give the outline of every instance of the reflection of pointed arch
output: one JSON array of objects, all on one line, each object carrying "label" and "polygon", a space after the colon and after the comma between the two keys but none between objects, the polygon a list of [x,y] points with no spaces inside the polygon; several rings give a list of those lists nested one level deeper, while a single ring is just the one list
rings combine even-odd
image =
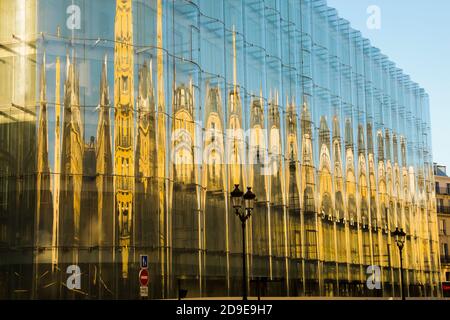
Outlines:
[{"label": "reflection of pointed arch", "polygon": [[219,87],[207,88],[206,109],[206,114],[207,118],[206,125],[206,130],[203,161],[205,165],[203,177],[204,181],[203,185],[207,187],[208,190],[219,190],[225,187],[223,184],[224,182],[223,172],[224,154],[223,128],[222,115],[222,99]]},{"label": "reflection of pointed arch", "polygon": [[286,158],[290,161],[297,161],[298,153],[298,149],[297,142],[298,144],[297,131],[297,116],[294,103],[290,103],[292,104],[288,104],[288,110],[286,118],[287,141],[287,147]]},{"label": "reflection of pointed arch", "polygon": [[332,211],[331,193],[332,189],[331,166],[330,151],[329,153],[330,143],[330,132],[325,116],[322,116],[320,122],[319,134],[320,152],[319,177],[319,181],[320,199],[321,203],[320,212],[323,216],[331,217]]},{"label": "reflection of pointed arch", "polygon": [[281,203],[282,199],[281,176],[281,152],[282,154],[281,145],[280,122],[280,115],[278,101],[278,94],[269,104],[268,112],[269,128],[269,142],[269,166],[272,188],[271,186],[272,194],[271,199],[276,202]]},{"label": "reflection of pointed arch", "polygon": [[[263,175],[264,164],[267,163],[267,151],[264,130],[264,112],[261,98],[257,98],[252,101],[250,115],[251,115],[250,128],[251,126],[250,137],[249,162],[252,166],[250,170],[250,184],[254,186],[255,190],[259,190],[260,193],[264,193],[263,188],[265,187],[261,176]],[[260,198],[264,199],[266,195],[261,195]]]},{"label": "reflection of pointed arch", "polygon": [[345,126],[346,164],[346,184],[347,202],[347,206],[348,218],[351,225],[357,222],[356,199],[356,180],[354,164],[353,136],[353,131],[351,119],[346,119]]},{"label": "reflection of pointed arch", "polygon": [[173,137],[173,145],[172,156],[173,162],[175,166],[174,171],[174,179],[179,182],[185,183],[186,184],[193,183],[193,166],[194,162],[193,151],[193,142],[190,133],[184,130],[180,130],[175,133]]},{"label": "reflection of pointed arch", "polygon": [[[229,173],[230,185],[239,184],[243,184],[243,175],[242,166],[244,158],[244,135],[241,124],[242,118],[242,108],[241,99],[236,82],[233,88],[228,95],[228,108],[229,112],[228,123],[228,133],[226,145],[228,158],[227,161],[230,169]],[[235,33],[233,33],[233,42],[235,45]],[[234,53],[234,60],[236,64],[236,53]]]},{"label": "reflection of pointed arch", "polygon": [[333,116],[333,134],[332,136],[333,142],[332,146],[333,150],[334,170],[335,192],[335,200],[336,220],[339,221],[345,217],[345,204],[343,196],[344,192],[342,165],[341,137],[340,130],[340,124],[338,116]]},{"label": "reflection of pointed arch", "polygon": [[192,86],[187,87],[183,83],[175,89],[173,101],[174,103],[174,119],[172,141],[172,159],[174,166],[173,168],[175,181],[185,184],[190,184],[195,183],[194,170],[194,138],[195,131],[193,119],[194,119],[194,105],[193,90]]},{"label": "reflection of pointed arch", "polygon": [[307,102],[305,101],[303,105],[301,116],[302,152],[302,182],[303,198],[304,220],[307,234],[305,239],[307,246],[311,246],[310,250],[315,251],[315,237],[311,238],[308,232],[311,233],[315,228],[315,221],[313,217],[316,211],[315,204],[315,174],[313,158],[312,129],[311,116]]},{"label": "reflection of pointed arch", "polygon": [[367,167],[365,149],[366,146],[364,132],[364,128],[361,123],[358,126],[358,154],[359,152],[358,160],[359,182],[360,204],[361,222],[363,227],[367,227],[369,223],[369,211],[368,201],[369,197],[368,193],[368,189],[367,172],[366,174]]}]

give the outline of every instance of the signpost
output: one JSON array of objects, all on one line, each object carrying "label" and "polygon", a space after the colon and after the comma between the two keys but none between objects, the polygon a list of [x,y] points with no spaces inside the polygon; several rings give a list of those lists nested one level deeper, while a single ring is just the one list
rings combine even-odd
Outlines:
[{"label": "signpost", "polygon": [[140,296],[144,298],[148,297],[148,287],[149,281],[148,260],[148,255],[140,255],[140,265],[141,269],[139,273],[140,291]]},{"label": "signpost", "polygon": [[140,255],[140,265],[141,269],[148,269],[148,255]]}]

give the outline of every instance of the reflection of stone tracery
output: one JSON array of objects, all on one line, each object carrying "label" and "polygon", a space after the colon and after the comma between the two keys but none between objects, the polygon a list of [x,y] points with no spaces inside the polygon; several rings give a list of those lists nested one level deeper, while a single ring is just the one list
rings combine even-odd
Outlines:
[{"label": "reflection of stone tracery", "polygon": [[134,125],[133,121],[134,115],[134,70],[133,27],[132,0],[117,0],[116,5],[115,32],[115,72],[114,76],[115,80],[114,92],[115,114],[115,129],[114,142],[115,150],[114,154],[115,158],[115,200],[116,206],[115,210],[117,219],[119,240],[122,262],[122,276],[124,279],[128,278],[128,273],[129,253],[131,242],[132,223],[134,219],[134,169],[135,165],[134,160]]},{"label": "reflection of stone tracery", "polygon": [[207,189],[211,191],[216,190],[225,190],[223,169],[224,157],[223,126],[222,120],[223,118],[221,90],[217,87],[207,87],[206,109],[206,133],[203,159],[206,171],[203,175],[203,185],[207,185]]},{"label": "reflection of stone tracery", "polygon": [[192,84],[187,88],[183,83],[174,92],[174,117],[172,143],[173,147],[174,179],[178,182],[186,184],[195,183],[194,170],[194,132],[195,128],[194,124],[193,111],[194,98],[193,93],[193,88]]}]

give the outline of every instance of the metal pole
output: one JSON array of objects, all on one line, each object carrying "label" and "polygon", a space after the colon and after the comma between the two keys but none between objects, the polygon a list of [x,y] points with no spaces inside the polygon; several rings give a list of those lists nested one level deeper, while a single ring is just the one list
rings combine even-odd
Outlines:
[{"label": "metal pole", "polygon": [[405,300],[404,287],[403,267],[402,250],[402,248],[399,248],[400,252],[400,263],[401,281],[401,297],[403,301]]},{"label": "metal pole", "polygon": [[246,265],[246,234],[245,230],[246,226],[246,222],[245,217],[243,220],[242,218],[242,223],[243,249],[243,254],[242,258],[243,262],[243,300],[247,300],[247,284]]}]

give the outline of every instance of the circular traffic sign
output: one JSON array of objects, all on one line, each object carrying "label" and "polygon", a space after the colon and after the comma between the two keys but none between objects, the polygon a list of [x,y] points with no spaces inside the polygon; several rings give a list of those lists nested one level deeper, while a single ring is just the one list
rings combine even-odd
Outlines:
[{"label": "circular traffic sign", "polygon": [[141,286],[147,286],[149,282],[149,273],[147,269],[141,269],[139,273],[139,279]]}]

